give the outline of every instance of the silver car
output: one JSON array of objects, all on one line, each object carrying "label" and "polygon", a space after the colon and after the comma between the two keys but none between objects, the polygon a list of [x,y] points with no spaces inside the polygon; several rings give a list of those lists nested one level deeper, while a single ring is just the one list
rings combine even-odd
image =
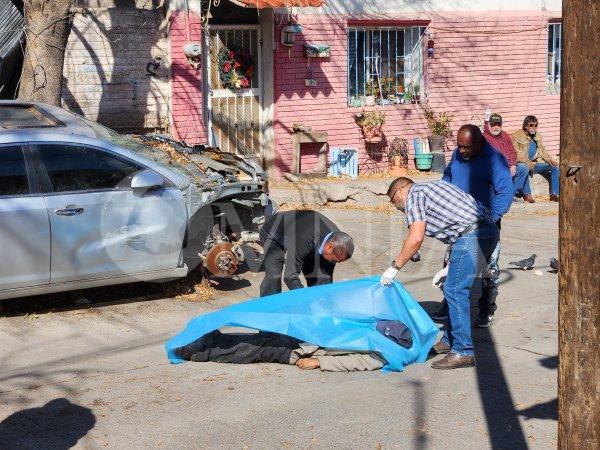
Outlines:
[{"label": "silver car", "polygon": [[270,204],[266,191],[266,176],[257,165],[232,155],[221,153],[214,149],[193,148],[161,136],[137,137],[124,136],[62,109],[38,103],[0,101],[0,299],[138,281],[161,280],[183,277],[199,264],[216,276],[232,276],[245,256],[240,247],[241,243],[254,240]]}]

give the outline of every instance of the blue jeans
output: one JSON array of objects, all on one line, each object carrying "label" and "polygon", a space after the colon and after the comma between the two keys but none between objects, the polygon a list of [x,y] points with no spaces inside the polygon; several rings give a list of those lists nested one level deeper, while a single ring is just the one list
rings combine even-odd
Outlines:
[{"label": "blue jeans", "polygon": [[542,175],[550,184],[550,194],[555,195],[559,195],[559,168],[551,165],[551,164],[545,162],[541,163],[536,163],[533,168],[532,172]]},{"label": "blue jeans", "polygon": [[[548,163],[543,162],[541,163],[536,163],[530,173],[536,173],[541,175],[550,183],[550,193],[554,195],[559,195],[559,168],[555,167]],[[530,172],[526,163],[518,163],[515,176],[513,180],[513,185],[514,193],[518,194],[522,193],[524,195],[531,194],[531,190],[528,176]]]},{"label": "blue jeans", "polygon": [[529,170],[527,164],[523,163],[518,163],[516,167],[516,172],[513,178],[513,185],[514,195],[520,195],[531,194],[531,190],[529,182]]},{"label": "blue jeans", "polygon": [[447,301],[449,316],[442,341],[450,346],[452,352],[462,356],[470,356],[474,355],[471,333],[470,302],[470,291],[477,277],[488,262],[499,239],[499,230],[493,222],[481,222],[478,228],[458,238],[453,245],[450,253],[448,274],[444,286],[444,295]]}]

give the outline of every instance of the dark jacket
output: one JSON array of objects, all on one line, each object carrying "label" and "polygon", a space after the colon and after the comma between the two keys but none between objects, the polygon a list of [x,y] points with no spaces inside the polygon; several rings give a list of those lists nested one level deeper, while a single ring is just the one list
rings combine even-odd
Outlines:
[{"label": "dark jacket", "polygon": [[485,122],[484,127],[484,136],[490,145],[494,148],[502,153],[505,157],[510,167],[516,166],[517,162],[517,153],[513,144],[511,137],[507,132],[501,131],[500,135],[496,136],[491,134],[488,122]]},{"label": "dark jacket", "polygon": [[338,227],[330,220],[318,212],[309,210],[291,211],[279,212],[268,218],[260,231],[261,241],[265,242],[271,240],[277,243],[286,251],[284,280],[289,289],[296,289],[304,287],[299,277],[301,272],[308,273],[320,271],[327,275],[330,283],[335,264],[326,260],[323,256],[319,254],[319,249],[326,236],[333,231],[339,231]]}]

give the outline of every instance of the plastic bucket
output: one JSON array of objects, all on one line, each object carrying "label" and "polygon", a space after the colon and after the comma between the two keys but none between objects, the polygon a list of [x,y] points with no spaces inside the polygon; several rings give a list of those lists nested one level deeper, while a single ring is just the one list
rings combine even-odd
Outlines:
[{"label": "plastic bucket", "polygon": [[433,158],[433,154],[429,153],[427,154],[417,154],[413,157],[415,157],[415,162],[417,169],[422,170],[429,170],[431,167],[432,162]]}]

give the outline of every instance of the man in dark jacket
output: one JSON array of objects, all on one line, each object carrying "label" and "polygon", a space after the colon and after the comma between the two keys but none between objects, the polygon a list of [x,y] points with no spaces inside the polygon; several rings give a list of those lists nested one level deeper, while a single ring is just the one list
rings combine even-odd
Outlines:
[{"label": "man in dark jacket", "polygon": [[268,219],[260,231],[260,235],[264,250],[265,277],[260,287],[260,296],[265,296],[280,293],[282,289],[281,283],[282,273],[285,284],[291,290],[304,287],[300,279],[300,273],[304,274],[308,287],[312,286],[331,283],[335,264],[351,258],[354,250],[353,240],[348,234],[341,232],[333,222],[318,212],[310,210],[278,212]]}]

